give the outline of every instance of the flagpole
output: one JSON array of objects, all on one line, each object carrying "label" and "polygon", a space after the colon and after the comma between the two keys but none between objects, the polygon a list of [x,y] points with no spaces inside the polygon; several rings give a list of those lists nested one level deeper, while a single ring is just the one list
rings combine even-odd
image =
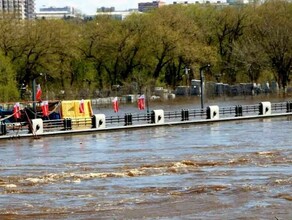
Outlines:
[{"label": "flagpole", "polygon": [[32,98],[33,104],[34,118],[36,118],[36,102],[35,104],[36,98],[36,87],[35,89],[36,85],[35,86],[36,82],[36,79],[34,78],[32,82]]},{"label": "flagpole", "polygon": [[33,77],[32,82],[32,99],[33,105],[34,117],[35,119],[37,115],[36,108],[36,78],[40,77],[41,75],[42,77],[42,73],[39,73],[39,74]]}]

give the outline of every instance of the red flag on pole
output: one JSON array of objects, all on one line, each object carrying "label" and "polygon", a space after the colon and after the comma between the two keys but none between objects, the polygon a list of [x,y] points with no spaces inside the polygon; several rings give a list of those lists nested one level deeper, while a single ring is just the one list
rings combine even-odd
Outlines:
[{"label": "red flag on pole", "polygon": [[113,106],[114,112],[118,112],[119,110],[118,102],[118,98],[116,96],[113,101],[111,102],[113,102]]},{"label": "red flag on pole", "polygon": [[138,98],[138,109],[140,110],[144,110],[145,108],[145,97],[146,96],[142,95]]},{"label": "red flag on pole", "polygon": [[41,98],[42,92],[40,84],[37,85],[36,99],[37,101],[41,101]]},{"label": "red flag on pole", "polygon": [[48,101],[43,101],[41,104],[41,105],[43,116],[47,117],[49,114],[48,105]]},{"label": "red flag on pole", "polygon": [[21,117],[20,108],[20,104],[18,103],[17,102],[14,106],[13,111],[14,117],[15,119],[19,119]]},{"label": "red flag on pole", "polygon": [[79,112],[81,113],[85,113],[84,104],[84,100],[82,99],[79,104]]}]

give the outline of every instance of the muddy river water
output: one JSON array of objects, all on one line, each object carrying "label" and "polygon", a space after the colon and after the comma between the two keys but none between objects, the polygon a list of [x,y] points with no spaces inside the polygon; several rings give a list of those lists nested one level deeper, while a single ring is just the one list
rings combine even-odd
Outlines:
[{"label": "muddy river water", "polygon": [[0,142],[0,219],[250,219],[292,219],[292,122],[290,117],[194,125],[173,126],[143,129],[54,137],[46,137],[38,139],[14,139]]}]

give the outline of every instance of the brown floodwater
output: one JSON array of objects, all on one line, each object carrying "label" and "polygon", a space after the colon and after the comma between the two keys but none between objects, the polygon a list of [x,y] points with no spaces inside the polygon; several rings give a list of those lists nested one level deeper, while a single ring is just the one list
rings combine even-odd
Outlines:
[{"label": "brown floodwater", "polygon": [[[192,125],[173,126],[68,136],[52,137],[44,137],[40,139],[17,139],[0,141],[0,219],[292,219],[292,124],[290,116],[281,118],[252,120],[247,121]],[[192,105],[191,101],[184,104],[184,108]],[[129,105],[128,110],[136,107]],[[175,108],[180,110],[181,105]],[[157,107],[162,103],[156,103]]]}]

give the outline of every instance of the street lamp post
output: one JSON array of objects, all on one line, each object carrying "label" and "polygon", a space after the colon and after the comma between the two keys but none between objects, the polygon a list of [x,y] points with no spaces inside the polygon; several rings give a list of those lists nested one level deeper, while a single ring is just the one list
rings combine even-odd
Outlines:
[{"label": "street lamp post", "polygon": [[[189,73],[190,69],[186,67],[184,68],[186,77],[187,90],[187,95],[190,94],[191,95],[191,88],[189,86],[189,77],[190,79]],[[190,91],[188,92],[189,89]]]},{"label": "street lamp post", "polygon": [[209,69],[211,65],[209,64],[206,65],[200,68],[200,79],[201,95],[201,109],[204,109],[204,75],[203,70],[205,69]]}]

